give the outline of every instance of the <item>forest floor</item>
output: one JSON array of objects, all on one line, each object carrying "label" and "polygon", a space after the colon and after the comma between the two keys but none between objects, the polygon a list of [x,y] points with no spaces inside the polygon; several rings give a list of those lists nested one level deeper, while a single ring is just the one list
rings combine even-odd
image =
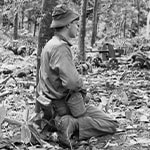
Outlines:
[{"label": "forest floor", "polygon": [[[84,81],[86,85],[90,99],[89,103],[96,106],[110,114],[113,118],[117,119],[120,124],[117,134],[97,138],[93,137],[87,141],[81,142],[81,145],[75,149],[82,150],[150,150],[150,74],[149,70],[143,69],[129,69],[126,63],[127,57],[123,56],[119,59],[120,63],[119,68],[116,70],[101,68],[94,68],[92,73],[88,73],[87,75],[83,75]],[[30,138],[30,134],[28,134],[28,130],[24,124],[28,122],[28,120],[34,113],[35,96],[36,66],[36,55],[32,55],[23,57],[19,55],[14,55],[13,52],[5,49],[1,45],[0,50],[0,121],[2,132],[0,129],[0,149],[27,149],[31,150],[40,149],[38,150],[50,149],[54,150],[63,149],[58,144],[54,142],[49,148],[39,148],[34,146],[30,143],[26,144]],[[17,122],[22,123],[18,128]],[[20,145],[21,142],[25,143]]]}]

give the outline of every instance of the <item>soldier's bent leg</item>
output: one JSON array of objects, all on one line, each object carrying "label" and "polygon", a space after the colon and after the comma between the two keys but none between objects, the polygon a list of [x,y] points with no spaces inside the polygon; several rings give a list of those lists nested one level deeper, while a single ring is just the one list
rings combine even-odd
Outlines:
[{"label": "soldier's bent leg", "polygon": [[87,109],[86,114],[82,117],[78,118],[79,128],[79,138],[80,140],[89,138],[93,136],[95,136],[95,137],[104,135],[108,134],[112,134],[116,132],[116,128],[118,127],[118,122],[109,117],[109,116],[102,111],[96,107],[92,106],[88,106]]},{"label": "soldier's bent leg", "polygon": [[70,139],[74,132],[78,130],[78,125],[79,127],[78,122],[78,120],[77,119],[72,117],[73,116],[67,115],[65,115],[61,117],[60,116],[56,116],[55,120],[55,124],[58,131],[59,139],[61,143],[67,145],[65,146],[70,146]]},{"label": "soldier's bent leg", "polygon": [[71,113],[73,117],[79,117],[83,115],[86,111],[86,106],[85,108],[84,100],[81,93],[80,92],[76,92],[72,94],[71,95],[67,101],[67,104]]}]

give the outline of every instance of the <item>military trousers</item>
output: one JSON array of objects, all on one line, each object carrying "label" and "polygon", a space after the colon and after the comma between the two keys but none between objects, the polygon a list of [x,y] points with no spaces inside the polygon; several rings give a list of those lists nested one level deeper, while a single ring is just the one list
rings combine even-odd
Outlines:
[{"label": "military trousers", "polygon": [[[84,99],[81,94],[82,93],[73,93],[75,94],[71,95],[67,101],[65,100],[60,100],[52,101],[52,105],[54,106],[54,110],[58,116],[70,115],[77,119],[79,130],[78,128],[79,134],[79,140],[85,139],[89,138],[93,136],[95,137],[104,135],[108,134],[112,134],[116,132],[116,128],[118,127],[118,123],[117,121],[113,119],[101,110],[98,108],[94,106],[88,106],[90,105],[85,106],[84,103]],[[47,109],[49,109],[48,107]],[[47,110],[46,112],[48,112]]]}]

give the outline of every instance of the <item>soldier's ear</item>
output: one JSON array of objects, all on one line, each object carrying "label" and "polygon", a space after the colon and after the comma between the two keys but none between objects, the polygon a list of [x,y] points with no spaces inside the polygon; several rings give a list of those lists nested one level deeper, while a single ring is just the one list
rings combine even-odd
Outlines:
[{"label": "soldier's ear", "polygon": [[65,28],[70,28],[70,24],[69,24],[65,26],[67,27]]}]

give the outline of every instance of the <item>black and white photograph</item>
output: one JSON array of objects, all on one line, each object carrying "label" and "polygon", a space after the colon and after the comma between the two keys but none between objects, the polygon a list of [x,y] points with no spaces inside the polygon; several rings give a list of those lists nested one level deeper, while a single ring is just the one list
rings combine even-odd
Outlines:
[{"label": "black and white photograph", "polygon": [[0,149],[3,150],[150,150],[150,0],[0,0]]}]

